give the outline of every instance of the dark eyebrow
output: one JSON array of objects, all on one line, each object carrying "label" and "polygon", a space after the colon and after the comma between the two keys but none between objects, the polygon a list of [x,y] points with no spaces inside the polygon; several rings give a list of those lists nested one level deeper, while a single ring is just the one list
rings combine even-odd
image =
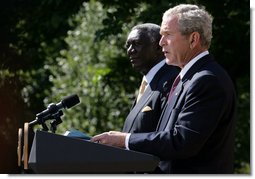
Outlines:
[{"label": "dark eyebrow", "polygon": [[161,35],[164,34],[169,33],[169,30],[167,29],[160,29],[160,33]]}]

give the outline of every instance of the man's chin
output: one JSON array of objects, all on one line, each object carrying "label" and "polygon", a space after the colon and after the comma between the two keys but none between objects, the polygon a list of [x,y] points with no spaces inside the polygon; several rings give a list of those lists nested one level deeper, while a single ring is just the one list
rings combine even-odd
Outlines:
[{"label": "man's chin", "polygon": [[166,63],[167,65],[178,66],[178,64],[174,63],[175,62],[166,58]]},{"label": "man's chin", "polygon": [[169,60],[171,59],[166,58],[166,64],[171,65],[173,65],[173,61]]},{"label": "man's chin", "polygon": [[139,66],[134,65],[132,64],[133,69],[138,72],[141,72],[142,70],[143,69]]}]

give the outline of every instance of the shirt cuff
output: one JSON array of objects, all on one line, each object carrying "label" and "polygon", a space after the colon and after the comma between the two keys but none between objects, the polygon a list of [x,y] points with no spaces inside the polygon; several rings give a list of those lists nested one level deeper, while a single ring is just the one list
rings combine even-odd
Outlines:
[{"label": "shirt cuff", "polygon": [[125,146],[127,150],[130,150],[128,144],[129,144],[129,140],[131,133],[129,133],[126,135],[125,142]]}]

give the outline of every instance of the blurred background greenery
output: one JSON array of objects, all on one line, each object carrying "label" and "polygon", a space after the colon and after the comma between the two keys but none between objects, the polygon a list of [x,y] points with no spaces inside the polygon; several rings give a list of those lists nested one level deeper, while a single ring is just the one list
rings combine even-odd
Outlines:
[{"label": "blurred background greenery", "polygon": [[71,94],[77,94],[82,102],[78,105],[64,112],[63,121],[58,127],[57,133],[63,134],[67,129],[77,129],[87,134],[92,135],[110,130],[121,130],[125,118],[128,113],[133,100],[135,91],[140,82],[140,76],[131,67],[124,48],[126,37],[132,26],[139,23],[150,22],[160,24],[163,12],[174,5],[182,3],[193,3],[205,6],[208,11],[214,16],[213,35],[213,40],[210,51],[231,76],[236,88],[238,96],[238,103],[235,154],[235,173],[244,174],[250,174],[250,56],[250,12],[248,0],[216,0],[212,1],[198,0],[160,0],[154,1],[148,0],[126,1],[114,0],[86,0],[65,1],[59,0],[11,0],[1,2],[0,9],[0,91],[0,173],[19,173],[20,171],[17,165],[17,134],[18,128],[23,127],[24,122],[29,122],[35,119],[35,115],[45,109],[49,103],[58,102],[63,98]]}]

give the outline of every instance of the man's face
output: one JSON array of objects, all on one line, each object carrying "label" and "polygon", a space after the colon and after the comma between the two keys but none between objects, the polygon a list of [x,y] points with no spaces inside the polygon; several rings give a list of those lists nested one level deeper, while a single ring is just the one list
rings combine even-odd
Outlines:
[{"label": "man's face", "polygon": [[160,33],[162,36],[160,41],[159,44],[162,48],[162,52],[163,51],[166,58],[166,63],[170,65],[173,65],[178,66],[182,68],[186,62],[187,62],[190,49],[188,37],[181,34],[178,28],[177,18],[175,17],[168,17],[162,21]]},{"label": "man's face", "polygon": [[141,32],[141,30],[135,29],[136,30],[132,30],[128,36],[126,43],[127,52],[127,56],[128,55],[133,68],[143,74],[147,74],[150,69],[158,62],[157,51],[157,47],[155,43],[150,42],[150,39],[147,34]]}]

